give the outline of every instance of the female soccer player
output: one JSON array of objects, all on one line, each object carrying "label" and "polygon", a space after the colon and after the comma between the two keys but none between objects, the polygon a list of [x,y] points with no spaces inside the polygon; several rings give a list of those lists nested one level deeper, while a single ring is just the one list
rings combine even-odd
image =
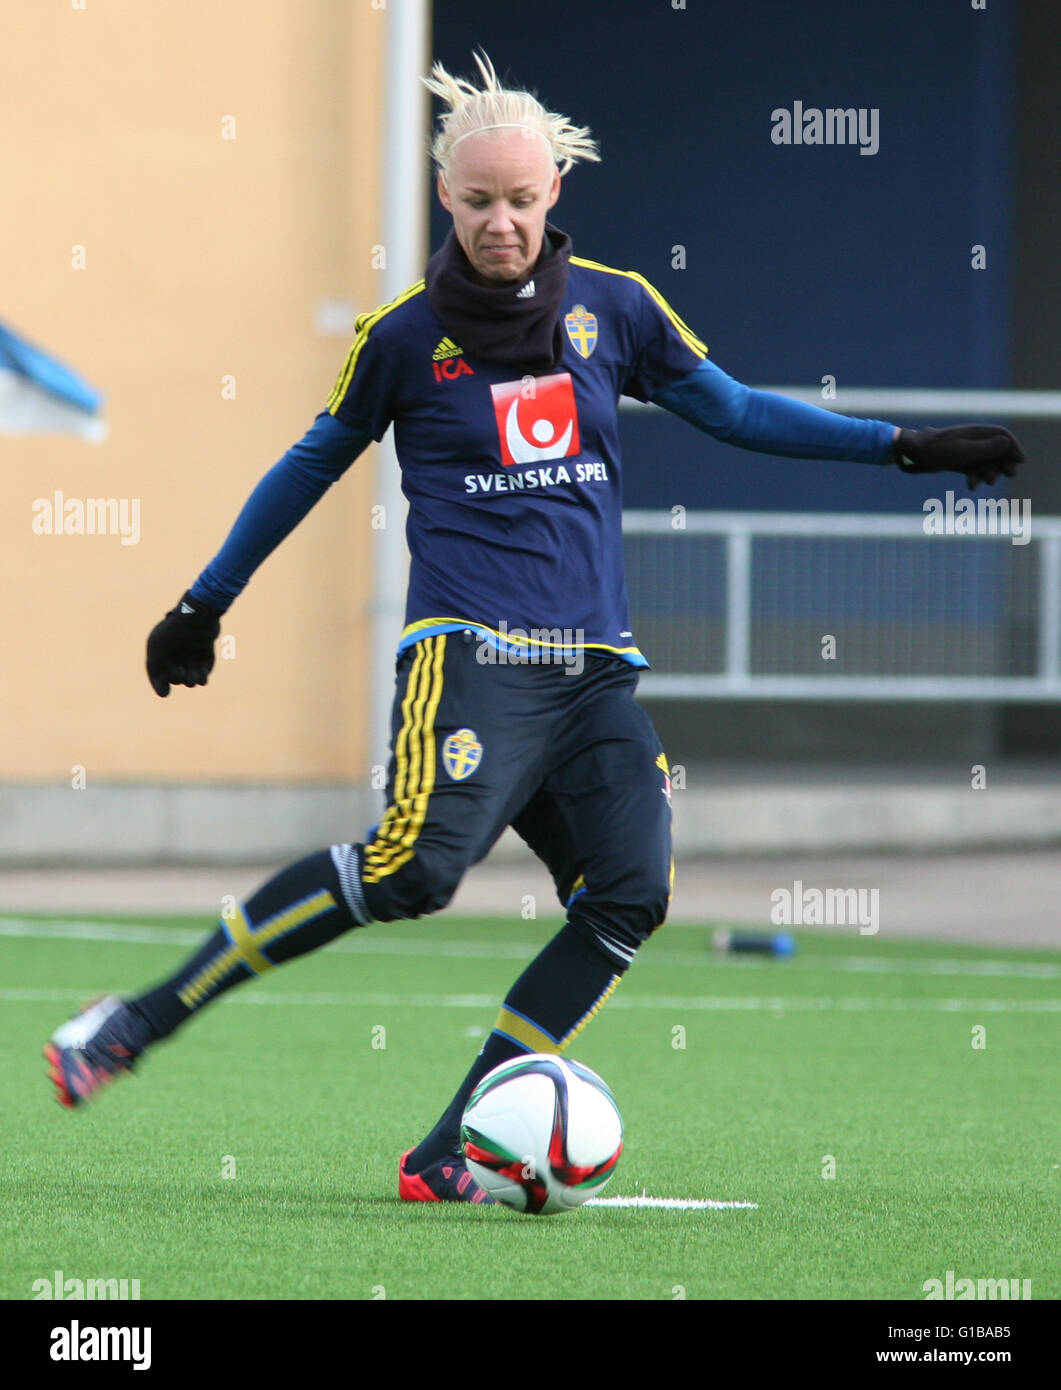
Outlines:
[{"label": "female soccer player", "polygon": [[634,697],[643,658],[630,629],[623,568],[617,402],[622,394],[659,404],[715,436],[749,450],[965,473],[972,485],[1012,473],[1023,456],[1009,432],[986,425],[913,433],[882,422],[847,418],[741,385],[707,360],[705,346],[643,277],[575,256],[569,237],[546,220],[575,161],[599,158],[590,135],[522,91],[504,89],[485,55],[477,60],[483,86],[455,79],[437,63],[426,86],[447,105],[433,145],[438,195],[454,226],[419,283],[356,322],[355,338],[325,411],[255,489],[219,553],[148,638],[147,670],[156,694],[207,683],[222,615],[269,554],[367,446],[392,424],[409,507],[410,582],[397,672],[386,810],[361,842],[335,844],[288,867],[248,899],[171,978],[131,999],[107,998],[59,1029],[45,1050],[63,1103],[77,1106],[224,991],[358,927],[435,912],[447,905],[464,874],[511,824],[548,866],[567,915],[565,925],[511,987],[490,1035],[435,1128],[399,1161],[399,1192],[405,1200],[489,1201],[459,1157],[459,1122],[468,1095],[489,1069],[522,1052],[561,1052],[608,999],[640,946],[666,918],[672,874],[668,764],[649,719]]}]

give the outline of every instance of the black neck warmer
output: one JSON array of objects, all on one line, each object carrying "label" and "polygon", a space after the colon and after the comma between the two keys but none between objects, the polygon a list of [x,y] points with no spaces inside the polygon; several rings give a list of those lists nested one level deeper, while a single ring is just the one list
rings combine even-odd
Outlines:
[{"label": "black neck warmer", "polygon": [[[469,356],[539,374],[553,370],[561,360],[564,342],[559,310],[567,287],[572,243],[567,234],[546,223],[541,253],[526,279],[488,286],[478,282],[452,227],[442,247],[428,262],[425,279],[429,305],[449,335]],[[533,294],[525,294],[528,285],[533,285]]]}]

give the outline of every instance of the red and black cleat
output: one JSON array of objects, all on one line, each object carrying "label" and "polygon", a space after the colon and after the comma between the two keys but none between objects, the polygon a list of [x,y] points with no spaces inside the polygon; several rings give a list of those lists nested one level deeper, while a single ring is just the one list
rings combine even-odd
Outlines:
[{"label": "red and black cleat", "polygon": [[49,1075],[56,1087],[58,1100],[66,1107],[73,1108],[91,1099],[102,1086],[131,1070],[145,1043],[143,1026],[125,1003],[115,996],[109,996],[91,1005],[57,1030],[43,1050],[43,1054],[49,1063]]},{"label": "red and black cleat", "polygon": [[399,1164],[399,1196],[403,1201],[424,1202],[468,1202],[481,1205],[495,1204],[494,1200],[474,1179],[461,1158],[456,1155],[449,1155],[429,1165],[419,1173],[408,1173],[406,1165],[412,1149],[402,1155]]}]

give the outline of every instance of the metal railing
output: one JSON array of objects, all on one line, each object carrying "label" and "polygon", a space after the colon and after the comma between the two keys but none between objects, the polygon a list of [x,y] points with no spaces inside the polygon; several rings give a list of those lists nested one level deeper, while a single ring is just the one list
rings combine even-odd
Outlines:
[{"label": "metal railing", "polygon": [[924,515],[628,511],[623,522],[634,637],[654,668],[642,678],[644,696],[809,699],[871,699],[1051,701],[1061,698],[1061,517],[1026,517],[1026,534],[929,534]]},{"label": "metal railing", "polygon": [[[791,385],[770,385],[756,388],[839,413],[890,419],[894,417],[967,417],[971,419],[1061,419],[1061,391],[1044,390],[839,387],[825,397],[820,388]],[[660,410],[658,406],[623,397],[620,408],[624,413]]]}]

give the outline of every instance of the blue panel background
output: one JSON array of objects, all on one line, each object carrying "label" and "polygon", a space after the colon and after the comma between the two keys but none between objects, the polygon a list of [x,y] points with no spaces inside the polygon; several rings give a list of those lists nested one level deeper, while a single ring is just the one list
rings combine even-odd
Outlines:
[{"label": "blue panel background", "polygon": [[[577,253],[646,274],[707,343],[717,364],[746,382],[815,385],[828,373],[845,386],[989,387],[1006,385],[1009,347],[1011,157],[1014,41],[1012,5],[974,11],[966,0],[747,0],[735,5],[692,0],[680,11],[665,0],[592,4],[542,0],[532,6],[490,7],[477,0],[439,0],[432,52],[453,71],[472,73],[471,48],[482,45],[511,80],[538,90],[547,105],[591,126],[604,162],[573,169],[551,217],[572,235]],[[821,510],[918,510],[927,492],[964,491],[951,475],[936,485],[870,466],[770,458],[722,445],[677,420],[623,417],[627,506]],[[880,108],[880,150],[870,158],[851,146],[775,146],[770,140],[772,109],[806,106]],[[432,247],[439,245],[449,221],[433,199]],[[970,269],[971,246],[987,246],[988,270]],[[671,247],[686,246],[687,269],[671,269]]]}]

